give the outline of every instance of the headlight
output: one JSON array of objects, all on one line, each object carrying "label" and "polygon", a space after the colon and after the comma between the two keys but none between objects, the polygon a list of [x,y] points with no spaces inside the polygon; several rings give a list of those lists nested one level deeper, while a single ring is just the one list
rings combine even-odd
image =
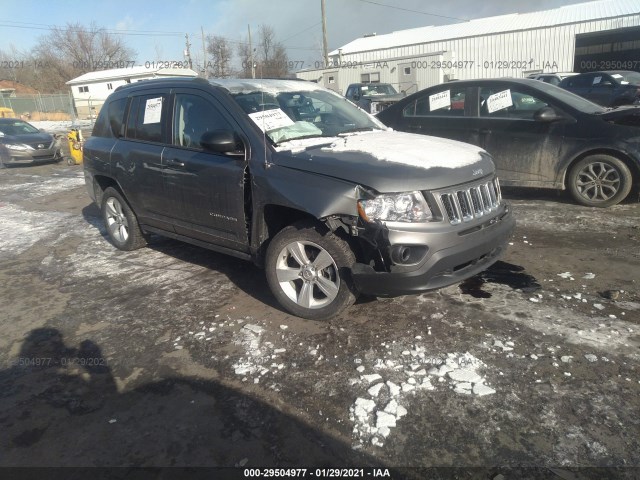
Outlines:
[{"label": "headlight", "polygon": [[12,150],[20,151],[24,151],[32,149],[30,146],[23,144],[5,144],[6,148]]},{"label": "headlight", "polygon": [[377,196],[371,199],[363,199],[358,201],[358,210],[361,216],[365,221],[370,222],[377,220],[395,222],[425,222],[431,220],[432,214],[421,192],[415,191],[406,193],[392,194],[385,194]]}]

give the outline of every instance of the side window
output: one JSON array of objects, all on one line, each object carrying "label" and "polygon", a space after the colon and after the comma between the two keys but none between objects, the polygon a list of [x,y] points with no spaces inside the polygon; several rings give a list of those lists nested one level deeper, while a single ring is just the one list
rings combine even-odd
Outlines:
[{"label": "side window", "polygon": [[234,129],[219,111],[213,103],[206,99],[197,95],[187,94],[177,94],[175,103],[174,114],[173,137],[173,144],[179,146],[198,149],[202,149],[200,142],[204,133],[218,130],[234,131]]},{"label": "side window", "polygon": [[532,120],[536,111],[548,105],[547,103],[527,92],[516,89],[504,89],[483,87],[480,91],[480,113],[481,117],[520,119],[527,119]]},{"label": "side window", "polygon": [[403,110],[403,117],[442,116],[464,116],[466,88],[454,88],[437,91],[432,94],[423,96],[416,100],[416,102],[409,105]]},{"label": "side window", "polygon": [[167,102],[166,95],[160,94],[151,94],[135,97],[131,106],[131,112],[127,124],[127,138],[153,142],[162,143],[166,136],[164,133],[164,120],[166,116],[166,106]]},{"label": "side window", "polygon": [[355,92],[355,88],[352,86],[348,88],[346,93],[346,97],[350,99],[352,98]]},{"label": "side window", "polygon": [[101,109],[93,129],[92,136],[99,137],[105,137],[109,138],[113,137],[118,138],[122,132],[121,130],[124,120],[125,112],[128,100],[127,98],[123,98],[105,104]]}]

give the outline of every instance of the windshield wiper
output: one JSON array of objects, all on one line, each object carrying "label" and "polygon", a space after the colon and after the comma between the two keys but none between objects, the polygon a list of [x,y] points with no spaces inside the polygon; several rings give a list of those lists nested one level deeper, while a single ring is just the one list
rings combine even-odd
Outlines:
[{"label": "windshield wiper", "polygon": [[274,142],[274,146],[282,145],[280,144],[285,143],[296,140],[314,138],[333,138],[333,136],[329,137],[323,135],[311,134],[312,135],[307,135],[295,137],[283,140],[279,142]]},{"label": "windshield wiper", "polygon": [[370,126],[368,127],[363,127],[355,128],[343,131],[338,134],[352,133],[364,131],[373,131],[377,129],[378,128]]}]

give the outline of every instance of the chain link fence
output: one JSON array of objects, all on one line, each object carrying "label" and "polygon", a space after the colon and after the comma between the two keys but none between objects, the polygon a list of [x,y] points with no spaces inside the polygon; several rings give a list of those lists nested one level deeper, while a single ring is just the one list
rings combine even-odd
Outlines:
[{"label": "chain link fence", "polygon": [[[44,120],[72,120],[76,118],[73,100],[70,92],[60,94],[24,94],[12,96],[0,96],[0,107],[2,107],[3,116],[13,116],[27,120],[37,121]],[[3,109],[10,109],[12,112]]]}]

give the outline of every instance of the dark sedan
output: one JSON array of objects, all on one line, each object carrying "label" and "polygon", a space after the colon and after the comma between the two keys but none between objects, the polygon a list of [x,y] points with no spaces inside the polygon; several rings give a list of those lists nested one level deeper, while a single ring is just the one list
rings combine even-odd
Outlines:
[{"label": "dark sedan", "polygon": [[640,180],[640,107],[627,106],[614,109],[606,109],[556,86],[530,79],[484,79],[480,80],[455,81],[429,88],[412,95],[383,111],[376,116],[384,123],[397,130],[444,137],[477,145],[488,151],[494,158],[502,185],[538,187],[569,190],[576,201],[586,206],[605,207],[619,203],[628,195],[634,182]]},{"label": "dark sedan", "polygon": [[558,86],[590,100],[603,106],[611,107],[623,105],[640,104],[640,73],[633,71],[600,71],[598,72],[589,72],[563,79]]},{"label": "dark sedan", "polygon": [[41,131],[32,125],[19,119],[5,118],[0,119],[0,167],[13,164],[44,162],[59,161],[63,158],[62,152],[60,146],[52,135]]}]

